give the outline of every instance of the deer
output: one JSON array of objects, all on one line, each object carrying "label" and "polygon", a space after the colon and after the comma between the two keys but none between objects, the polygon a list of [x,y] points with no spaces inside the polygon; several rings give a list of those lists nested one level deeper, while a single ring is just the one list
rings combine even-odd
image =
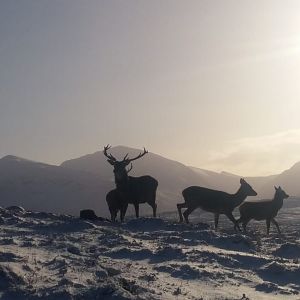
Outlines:
[{"label": "deer", "polygon": [[[120,221],[123,223],[126,212],[128,205],[127,201],[123,201],[123,200],[117,189],[112,189],[114,190],[109,191],[106,196],[106,200],[111,216],[111,221],[115,223],[117,216],[118,212],[120,212]],[[132,168],[132,162],[131,165],[129,169],[126,169],[128,175]]]},{"label": "deer", "polygon": [[266,220],[267,232],[269,236],[270,224],[271,222],[275,225],[279,234],[281,233],[279,226],[275,218],[277,216],[278,212],[283,206],[283,200],[290,196],[279,186],[278,188],[274,185],[275,190],[275,194],[273,200],[262,200],[254,202],[247,201],[243,203],[239,208],[240,213],[240,217],[236,224],[242,223],[244,231],[246,232],[246,227],[251,219],[260,220]]},{"label": "deer", "polygon": [[123,223],[126,212],[128,205],[128,203],[122,199],[122,198],[117,189],[112,189],[114,190],[109,191],[106,196],[106,200],[110,213],[112,222],[115,222],[117,217],[118,212],[120,212],[120,221]]},{"label": "deer", "polygon": [[[156,192],[158,185],[158,181],[154,178],[148,175],[137,177],[129,176],[128,174],[132,168],[132,162],[141,158],[149,152],[144,148],[143,152],[140,152],[135,158],[129,158],[127,153],[123,159],[119,161],[110,153],[106,152],[112,147],[110,145],[106,145],[103,152],[107,159],[108,163],[112,165],[114,169],[113,170],[116,187],[116,189],[109,192],[106,198],[111,214],[111,218],[115,220],[118,211],[121,210],[120,218],[123,222],[128,205],[129,204],[133,204],[135,209],[136,218],[139,218],[139,204],[143,203],[147,203],[153,208],[153,217],[156,217],[157,206],[156,201]],[[131,167],[129,170],[125,168],[131,163]]]},{"label": "deer", "polygon": [[[177,204],[177,207],[180,219],[180,222],[183,222],[183,216],[186,222],[189,223],[188,217],[195,209],[200,208],[206,211],[214,213],[214,220],[215,228],[217,231],[219,219],[220,214],[225,214],[230,221],[235,225],[234,227],[235,231],[237,227],[240,231],[240,229],[235,219],[232,214],[234,208],[238,206],[249,196],[256,196],[257,194],[255,190],[242,178],[240,180],[240,187],[235,194],[230,194],[222,191],[214,190],[198,186],[191,186],[183,190],[182,193],[185,202]],[[188,208],[183,212],[182,216],[181,208]]]}]

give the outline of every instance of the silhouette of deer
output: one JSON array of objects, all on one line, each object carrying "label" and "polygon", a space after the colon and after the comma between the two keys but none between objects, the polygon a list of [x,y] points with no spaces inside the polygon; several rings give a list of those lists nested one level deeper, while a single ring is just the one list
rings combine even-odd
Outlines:
[{"label": "silhouette of deer", "polygon": [[127,202],[123,200],[117,189],[114,189],[107,193],[106,197],[106,201],[108,205],[111,216],[111,221],[114,222],[116,221],[117,215],[120,210],[120,221],[123,223],[126,212],[128,204]]},{"label": "silhouette of deer", "polygon": [[[114,222],[116,221],[117,215],[120,210],[120,221],[123,223],[126,212],[128,205],[128,203],[122,199],[122,198],[118,190],[116,189],[114,189],[107,193],[106,197],[106,201],[108,205],[111,216],[111,221]],[[132,163],[129,170],[128,168],[127,171],[127,175],[132,169]]]},{"label": "silhouette of deer", "polygon": [[279,233],[281,233],[279,226],[275,218],[278,212],[283,206],[283,200],[290,196],[284,192],[280,186],[277,189],[275,186],[275,194],[273,200],[267,200],[252,202],[244,202],[239,208],[241,217],[236,224],[243,223],[243,228],[246,233],[246,227],[248,223],[251,219],[260,220],[266,220],[267,234],[269,234],[270,222],[272,222],[276,227]]},{"label": "silhouette of deer", "polygon": [[[111,213],[113,212],[112,219],[115,218],[119,209],[121,212],[121,220],[123,220],[127,210],[128,204],[133,204],[135,209],[136,217],[139,218],[139,204],[144,203],[148,203],[152,207],[153,211],[153,217],[156,217],[157,204],[155,203],[156,199],[156,192],[158,184],[158,181],[154,178],[148,175],[138,177],[128,176],[128,174],[132,168],[132,164],[130,170],[125,169],[131,162],[140,158],[149,152],[144,148],[143,152],[139,153],[136,157],[132,158],[128,158],[128,154],[126,154],[122,161],[118,161],[110,152],[108,155],[107,151],[111,148],[110,144],[104,147],[104,155],[109,159],[107,160],[114,168],[114,174],[116,189],[108,193],[106,200],[111,203],[112,208]],[[116,205],[112,205],[113,202]]]},{"label": "silhouette of deer", "polygon": [[[235,194],[229,194],[223,191],[219,191],[197,186],[191,186],[183,190],[182,194],[184,198],[185,202],[177,204],[177,207],[180,219],[180,222],[183,222],[183,215],[187,224],[188,222],[189,224],[188,217],[196,208],[200,208],[206,211],[214,213],[215,228],[217,229],[220,214],[225,214],[229,220],[233,222],[236,230],[236,226],[240,231],[240,229],[235,219],[232,214],[234,208],[238,206],[245,200],[247,196],[256,196],[257,194],[249,184],[245,180],[241,178],[240,181],[241,186]],[[188,208],[183,213],[182,217],[181,208]]]}]

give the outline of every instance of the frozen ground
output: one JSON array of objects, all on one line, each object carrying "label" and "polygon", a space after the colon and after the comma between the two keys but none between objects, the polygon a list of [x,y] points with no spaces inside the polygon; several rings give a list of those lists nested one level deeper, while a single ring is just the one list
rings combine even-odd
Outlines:
[{"label": "frozen ground", "polygon": [[208,214],[195,214],[192,225],[178,224],[176,214],[165,215],[157,219],[148,218],[132,219],[121,225],[107,222],[88,222],[69,216],[60,216],[48,213],[28,212],[17,209],[0,209],[1,230],[0,235],[0,299],[180,299],[300,299],[300,232],[299,211],[294,208],[282,212],[278,218],[284,235],[277,235],[273,227],[270,236],[266,236],[264,223],[249,223],[249,235],[235,234],[230,223],[223,218],[220,223],[220,230],[216,233],[212,228],[212,216]]}]

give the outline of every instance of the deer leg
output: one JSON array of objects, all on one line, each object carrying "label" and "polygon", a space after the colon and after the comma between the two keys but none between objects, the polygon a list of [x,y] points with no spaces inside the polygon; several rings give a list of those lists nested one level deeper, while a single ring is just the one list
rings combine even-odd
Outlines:
[{"label": "deer leg", "polygon": [[150,203],[148,204],[152,207],[153,211],[153,217],[156,218],[156,216],[157,204],[155,203]]},{"label": "deer leg", "polygon": [[227,213],[226,215],[229,219],[229,220],[233,222],[234,226],[235,229],[237,227],[239,230],[240,232],[241,230],[238,223],[235,219],[232,214],[232,212]]},{"label": "deer leg", "polygon": [[153,201],[153,205],[154,203],[153,210],[153,217],[156,218],[157,206],[156,202],[155,204],[156,198],[156,188],[155,191],[153,193],[153,199],[152,197]]},{"label": "deer leg", "polygon": [[[236,222],[235,226],[234,227],[235,232],[236,230],[241,222],[242,222],[242,218],[240,217]],[[239,228],[239,230],[240,230],[240,229]]]},{"label": "deer leg", "polygon": [[121,222],[124,222],[124,220],[126,213],[128,205],[127,203],[126,205],[125,205],[121,208],[120,217]]},{"label": "deer leg", "polygon": [[111,219],[112,223],[113,221],[114,223],[117,216],[117,211],[116,211],[112,209],[110,209]]},{"label": "deer leg", "polygon": [[219,218],[219,214],[217,212],[214,216],[215,229],[217,230]]},{"label": "deer leg", "polygon": [[188,216],[197,208],[192,207],[188,207],[187,210],[186,209],[183,213],[183,215],[185,219],[186,223],[189,223]]},{"label": "deer leg", "polygon": [[139,204],[137,203],[138,204],[134,204],[136,216],[136,218],[139,218]]},{"label": "deer leg", "polygon": [[111,221],[114,222],[115,222],[115,220],[116,216],[113,214],[111,214]]},{"label": "deer leg", "polygon": [[270,224],[270,219],[266,219],[267,233],[269,236]]},{"label": "deer leg", "polygon": [[279,234],[281,234],[281,232],[278,224],[276,220],[275,219],[271,219],[271,222],[275,225],[277,229]]},{"label": "deer leg", "polygon": [[251,219],[245,219],[247,220],[242,220],[244,233],[245,231],[246,233],[246,227],[250,220]]},{"label": "deer leg", "polygon": [[187,203],[181,203],[177,204],[178,213],[179,213],[180,222],[183,222],[183,216],[181,210],[183,208],[187,207],[186,204]]}]

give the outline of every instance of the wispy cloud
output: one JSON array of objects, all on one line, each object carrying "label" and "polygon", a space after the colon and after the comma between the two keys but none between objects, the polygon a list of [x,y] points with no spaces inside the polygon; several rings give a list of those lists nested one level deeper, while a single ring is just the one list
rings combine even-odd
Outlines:
[{"label": "wispy cloud", "polygon": [[214,152],[210,153],[209,160],[205,163],[203,167],[219,171],[224,170],[245,176],[248,175],[264,175],[275,174],[291,167],[295,163],[300,160],[300,129],[295,129],[264,136],[248,138],[245,138],[233,141],[227,143],[221,151]]}]

